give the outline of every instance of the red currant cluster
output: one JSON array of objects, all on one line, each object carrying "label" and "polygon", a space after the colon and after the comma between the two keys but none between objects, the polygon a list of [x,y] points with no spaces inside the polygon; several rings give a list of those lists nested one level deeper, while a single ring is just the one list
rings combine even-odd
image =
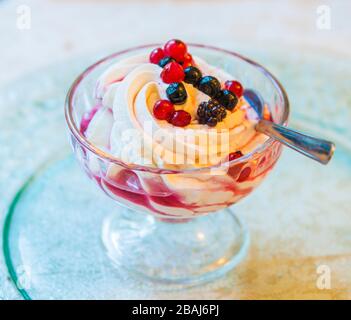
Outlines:
[{"label": "red currant cluster", "polygon": [[166,93],[169,100],[160,100],[155,103],[153,111],[156,118],[160,120],[166,120],[176,126],[184,127],[191,122],[191,115],[187,112],[183,110],[175,110],[174,105],[184,104],[187,98],[187,92],[182,82],[190,84],[211,98],[208,102],[202,102],[199,106],[197,112],[197,118],[200,124],[206,124],[210,126],[214,126],[226,117],[226,110],[232,111],[237,104],[238,100],[243,95],[243,86],[237,81],[226,81],[222,91],[220,82],[214,77],[210,76],[203,76],[200,70],[194,66],[194,62],[192,56],[188,53],[186,44],[182,41],[173,39],[167,42],[163,48],[157,48],[152,51],[149,58],[150,62],[158,65],[163,69],[160,76],[163,82],[169,84]]},{"label": "red currant cluster", "polygon": [[160,120],[166,120],[175,126],[183,127],[187,125],[191,122],[191,115],[187,112],[183,110],[175,110],[174,105],[184,104],[187,98],[187,93],[183,83],[185,76],[184,68],[185,69],[193,65],[193,58],[187,51],[187,47],[185,43],[179,40],[174,39],[167,42],[163,48],[157,48],[152,51],[149,58],[150,62],[158,65],[163,69],[160,76],[163,82],[169,84],[169,86],[166,91],[169,100],[160,100],[155,103],[153,111],[155,117]]},{"label": "red currant cluster", "polygon": [[164,48],[157,48],[152,51],[150,55],[150,62],[159,65],[163,68],[166,64],[172,61],[176,61],[183,66],[184,69],[189,66],[193,65],[193,59],[191,55],[187,51],[187,47],[185,43],[179,40],[174,39],[169,41],[165,44]]}]

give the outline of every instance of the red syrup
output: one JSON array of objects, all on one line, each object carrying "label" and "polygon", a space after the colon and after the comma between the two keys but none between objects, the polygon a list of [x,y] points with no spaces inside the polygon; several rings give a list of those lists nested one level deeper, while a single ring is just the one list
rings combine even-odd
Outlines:
[{"label": "red syrup", "polygon": [[[174,214],[162,211],[152,205],[151,201],[159,205],[171,208],[179,208],[186,209],[192,212],[193,215],[201,214],[194,211],[203,207],[220,205],[227,206],[231,205],[252,192],[257,185],[251,186],[244,188],[240,185],[247,181],[255,181],[259,182],[261,177],[265,176],[273,167],[276,161],[276,160],[258,175],[253,175],[253,170],[245,163],[241,163],[230,168],[228,174],[232,176],[234,170],[238,172],[235,172],[236,183],[223,185],[225,191],[233,192],[237,200],[233,202],[213,203],[202,206],[188,204],[181,200],[181,197],[175,192],[171,194],[158,196],[149,194],[144,190],[142,188],[140,181],[136,174],[128,170],[124,170],[132,173],[132,175],[123,172],[118,176],[113,184],[102,177],[95,176],[95,178],[98,183],[110,198],[112,193],[117,201],[120,198],[137,205],[141,206],[159,215],[172,217],[176,217]],[[135,186],[137,186],[138,191],[135,190]],[[145,192],[140,193],[141,189]],[[266,164],[268,161],[266,156],[266,158]],[[160,192],[162,192],[162,188],[161,186]],[[242,169],[244,165],[246,167]],[[109,192],[107,192],[106,187]]]},{"label": "red syrup", "polygon": [[84,113],[81,120],[80,127],[80,133],[84,135],[91,121],[98,110],[102,107],[100,103],[99,105],[97,105],[90,110]]},{"label": "red syrup", "polygon": [[[157,215],[165,217],[159,219],[166,222],[172,222],[173,218],[177,218],[177,221],[188,221],[187,216],[180,214],[167,212],[167,207],[171,209],[174,208],[185,209],[189,211],[186,215],[190,216],[201,215],[201,212],[196,212],[197,209],[205,208],[213,206],[229,206],[235,203],[250,193],[261,181],[266,174],[271,171],[277,160],[281,151],[281,145],[275,143],[263,154],[257,156],[255,160],[251,160],[232,165],[228,170],[228,174],[232,179],[233,183],[224,182],[218,187],[224,191],[229,191],[233,193],[235,198],[232,201],[220,203],[210,203],[202,205],[194,205],[186,201],[177,190],[169,190],[163,183],[159,183],[157,179],[148,178],[147,183],[150,193],[144,188],[137,174],[131,170],[125,169],[121,170],[114,176],[107,177],[104,173],[99,176],[90,171],[88,161],[86,164],[86,170],[89,176],[93,178],[107,195],[117,201],[124,199],[132,205],[134,204],[149,210]],[[85,133],[89,124],[96,113],[103,106],[99,104],[83,115],[80,126],[81,133]],[[161,208],[154,206],[153,203],[165,207],[163,212]],[[253,182],[247,186],[243,184],[247,182]],[[257,136],[255,135],[248,143]],[[213,182],[218,185],[218,181]],[[121,81],[119,79],[113,82]],[[267,119],[269,114],[266,114]]]},{"label": "red syrup", "polygon": [[[104,186],[108,188],[112,193],[118,197],[121,197],[138,205],[144,206],[152,211],[155,211],[160,214],[164,215],[165,213],[160,211],[156,209],[150,204],[150,200],[162,206],[166,206],[176,208],[182,208],[192,210],[199,207],[195,206],[187,205],[180,200],[176,193],[160,195],[152,195],[147,193],[142,187],[139,179],[135,173],[128,170],[122,170],[117,176],[113,178],[113,182],[108,181],[104,178],[94,177],[98,180],[100,179]],[[160,194],[164,193],[164,187],[160,186],[159,190],[158,190]],[[158,192],[154,185],[153,192],[156,193]],[[124,171],[128,171],[130,173],[125,173]],[[131,175],[134,177],[131,179]],[[131,189],[131,183],[133,186]],[[135,187],[135,186],[137,186],[137,191]]]},{"label": "red syrup", "polygon": [[[109,192],[113,192],[112,193],[116,198],[114,199],[118,201],[118,198],[121,198],[130,202],[133,204],[144,207],[144,208],[148,209],[156,214],[163,215],[167,215],[167,213],[158,210],[151,205],[149,200],[152,196],[148,196],[145,192],[144,194],[132,192],[115,186],[108,182],[107,181],[95,176],[95,178],[99,185],[100,185],[107,195],[111,197],[111,193],[110,195],[105,188],[107,188]],[[153,196],[153,200],[156,198],[155,196],[154,198]],[[169,216],[173,216],[170,213]],[[163,198],[161,197],[157,197],[158,198]],[[181,206],[184,207],[184,205]]]},{"label": "red syrup", "polygon": [[109,83],[108,84],[108,85],[116,83],[121,81],[124,80],[125,76],[123,76],[119,78],[114,80]]},{"label": "red syrup", "polygon": [[[135,204],[149,210],[157,215],[166,216],[179,219],[186,216],[173,213],[167,211],[167,207],[171,209],[176,208],[189,210],[188,215],[199,215],[202,213],[195,210],[213,206],[229,206],[238,201],[253,191],[253,190],[261,181],[266,174],[272,169],[276,162],[281,150],[281,145],[275,143],[272,148],[253,162],[247,161],[232,165],[228,170],[227,174],[233,178],[233,183],[224,183],[218,187],[225,191],[229,191],[234,194],[235,200],[221,203],[211,203],[200,206],[187,203],[176,190],[169,190],[163,183],[159,183],[157,179],[148,178],[147,185],[152,189],[151,193],[144,189],[137,174],[131,170],[125,169],[119,171],[115,176],[109,177],[103,175],[99,176],[94,175],[94,178],[107,195],[115,200],[124,199],[132,205]],[[153,203],[165,207],[163,212],[163,210],[154,206]],[[252,185],[244,186],[245,182],[252,182]],[[264,159],[264,166],[260,163]]]}]

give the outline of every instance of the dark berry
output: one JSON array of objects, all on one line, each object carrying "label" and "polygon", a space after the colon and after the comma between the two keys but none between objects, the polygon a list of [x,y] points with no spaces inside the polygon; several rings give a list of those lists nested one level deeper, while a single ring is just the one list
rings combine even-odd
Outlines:
[{"label": "dark berry", "polygon": [[207,113],[207,102],[201,102],[199,106],[198,107],[197,112],[197,116],[200,118],[205,118]]},{"label": "dark berry", "polygon": [[182,82],[184,79],[184,71],[181,65],[176,62],[169,62],[163,69],[161,73],[161,77],[163,81],[164,82],[168,84],[175,82]]},{"label": "dark berry", "polygon": [[223,90],[222,89],[216,97],[216,100],[223,106],[228,110],[232,111],[234,109],[238,102],[238,99],[235,94],[230,91],[226,89]]},{"label": "dark berry", "polygon": [[158,63],[158,65],[162,68],[163,68],[169,63],[175,61],[173,58],[169,57],[165,57],[161,59]]},{"label": "dark berry", "polygon": [[185,54],[186,56],[187,51],[187,47],[185,43],[181,41],[176,39],[172,39],[166,43],[164,47],[164,51],[166,56],[169,56],[180,62],[183,61]]},{"label": "dark berry", "polygon": [[185,75],[184,80],[184,82],[194,85],[196,85],[202,77],[202,73],[201,72],[198,68],[192,66],[188,66],[184,71]]},{"label": "dark berry", "polygon": [[210,76],[205,76],[204,78],[203,76],[197,84],[197,88],[204,93],[211,97],[211,98],[216,96],[219,92],[221,88],[220,82],[214,77]]},{"label": "dark berry", "polygon": [[233,80],[231,81],[226,81],[225,84],[225,89],[226,89],[232,92],[239,98],[243,95],[243,87],[240,82]]},{"label": "dark berry", "polygon": [[207,108],[211,110],[215,109],[216,107],[220,106],[218,101],[214,99],[210,99],[207,103]]},{"label": "dark berry", "polygon": [[225,108],[218,103],[218,101],[212,99],[207,102],[202,102],[198,107],[197,112],[197,116],[199,124],[206,124],[210,126],[214,126],[219,122],[223,120],[226,116],[226,112]]},{"label": "dark berry", "polygon": [[218,117],[219,119],[219,121],[221,121],[226,117],[227,113],[224,107],[223,108],[221,112]]},{"label": "dark berry", "polygon": [[211,111],[211,115],[217,118],[218,121],[222,121],[225,117],[226,115],[226,111],[224,107],[220,105],[216,105],[209,111]]},{"label": "dark berry", "polygon": [[186,126],[187,125],[191,122],[191,115],[187,112],[183,110],[178,110],[173,112],[169,120],[169,122],[175,126],[182,127]]},{"label": "dark berry", "polygon": [[237,159],[243,156],[242,152],[241,151],[238,151],[230,153],[228,158],[230,162],[231,161]]},{"label": "dark berry", "polygon": [[151,52],[149,57],[149,61],[154,64],[158,64],[160,61],[160,60],[164,58],[164,52],[162,48],[156,48]]},{"label": "dark berry", "polygon": [[199,124],[206,124],[207,122],[206,118],[199,118],[198,121]]},{"label": "dark berry", "polygon": [[172,103],[177,105],[185,103],[185,102],[187,98],[187,93],[185,88],[183,84],[182,83],[174,82],[176,83],[171,83],[166,90],[166,93],[168,98]]},{"label": "dark berry", "polygon": [[210,117],[207,121],[207,125],[212,127],[216,126],[218,121],[217,120],[215,117]]},{"label": "dark berry", "polygon": [[220,105],[218,101],[213,99],[209,100],[207,105],[208,113],[209,113],[208,117],[214,117],[217,119],[217,123],[218,122],[222,121],[225,117],[226,115],[226,111],[224,107]]},{"label": "dark berry", "polygon": [[154,104],[153,111],[154,117],[160,120],[169,120],[169,119],[174,111],[174,107],[172,103],[170,101],[166,100],[159,100]]}]

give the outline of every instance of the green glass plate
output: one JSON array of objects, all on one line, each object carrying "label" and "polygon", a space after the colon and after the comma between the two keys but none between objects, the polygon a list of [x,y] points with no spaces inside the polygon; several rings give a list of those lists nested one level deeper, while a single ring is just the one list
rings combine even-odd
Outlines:
[{"label": "green glass plate", "polygon": [[[127,273],[113,266],[103,250],[100,238],[102,219],[115,208],[115,204],[99,191],[88,179],[70,154],[67,141],[63,116],[63,104],[66,90],[76,74],[94,59],[68,62],[39,71],[3,88],[0,93],[1,110],[0,153],[2,164],[0,171],[0,190],[3,196],[0,205],[0,218],[4,223],[2,242],[4,255],[0,260],[0,297],[17,298],[15,289],[25,299],[104,299],[241,298],[251,285],[247,275],[253,261],[261,257],[267,260],[277,257],[293,258],[316,257],[327,255],[349,254],[351,246],[350,230],[351,226],[350,203],[349,196],[351,192],[351,132],[349,128],[350,110],[347,106],[351,105],[347,85],[350,68],[342,61],[335,62],[328,59],[294,55],[269,54],[246,52],[273,71],[287,88],[293,108],[291,126],[335,140],[337,147],[336,154],[330,165],[324,167],[286,149],[276,168],[259,189],[235,207],[235,211],[246,221],[250,230],[252,241],[247,259],[225,277],[208,284],[180,291],[170,291],[132,277]],[[7,271],[14,286],[11,287],[6,277]],[[283,273],[281,277],[290,276]],[[258,264],[256,272],[260,272]]]}]

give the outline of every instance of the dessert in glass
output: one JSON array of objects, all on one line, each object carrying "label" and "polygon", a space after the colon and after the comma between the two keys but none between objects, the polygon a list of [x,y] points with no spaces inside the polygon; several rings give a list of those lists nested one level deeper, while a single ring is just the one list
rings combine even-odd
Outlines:
[{"label": "dessert in glass", "polygon": [[272,169],[280,156],[282,144],[254,130],[259,119],[253,104],[245,98],[245,90],[253,89],[260,94],[264,103],[264,117],[281,125],[287,125],[289,106],[287,96],[282,86],[269,71],[256,63],[233,52],[209,46],[185,43],[179,40],[170,40],[164,46],[155,44],[136,47],[113,54],[97,62],[84,71],[74,82],[67,96],[65,113],[73,149],[81,165],[87,174],[106,195],[116,201],[116,210],[105,218],[102,228],[103,244],[113,263],[135,274],[152,280],[183,285],[201,283],[222,275],[231,269],[243,258],[248,247],[249,237],[245,226],[229,207],[252,192],[263,180]]}]

